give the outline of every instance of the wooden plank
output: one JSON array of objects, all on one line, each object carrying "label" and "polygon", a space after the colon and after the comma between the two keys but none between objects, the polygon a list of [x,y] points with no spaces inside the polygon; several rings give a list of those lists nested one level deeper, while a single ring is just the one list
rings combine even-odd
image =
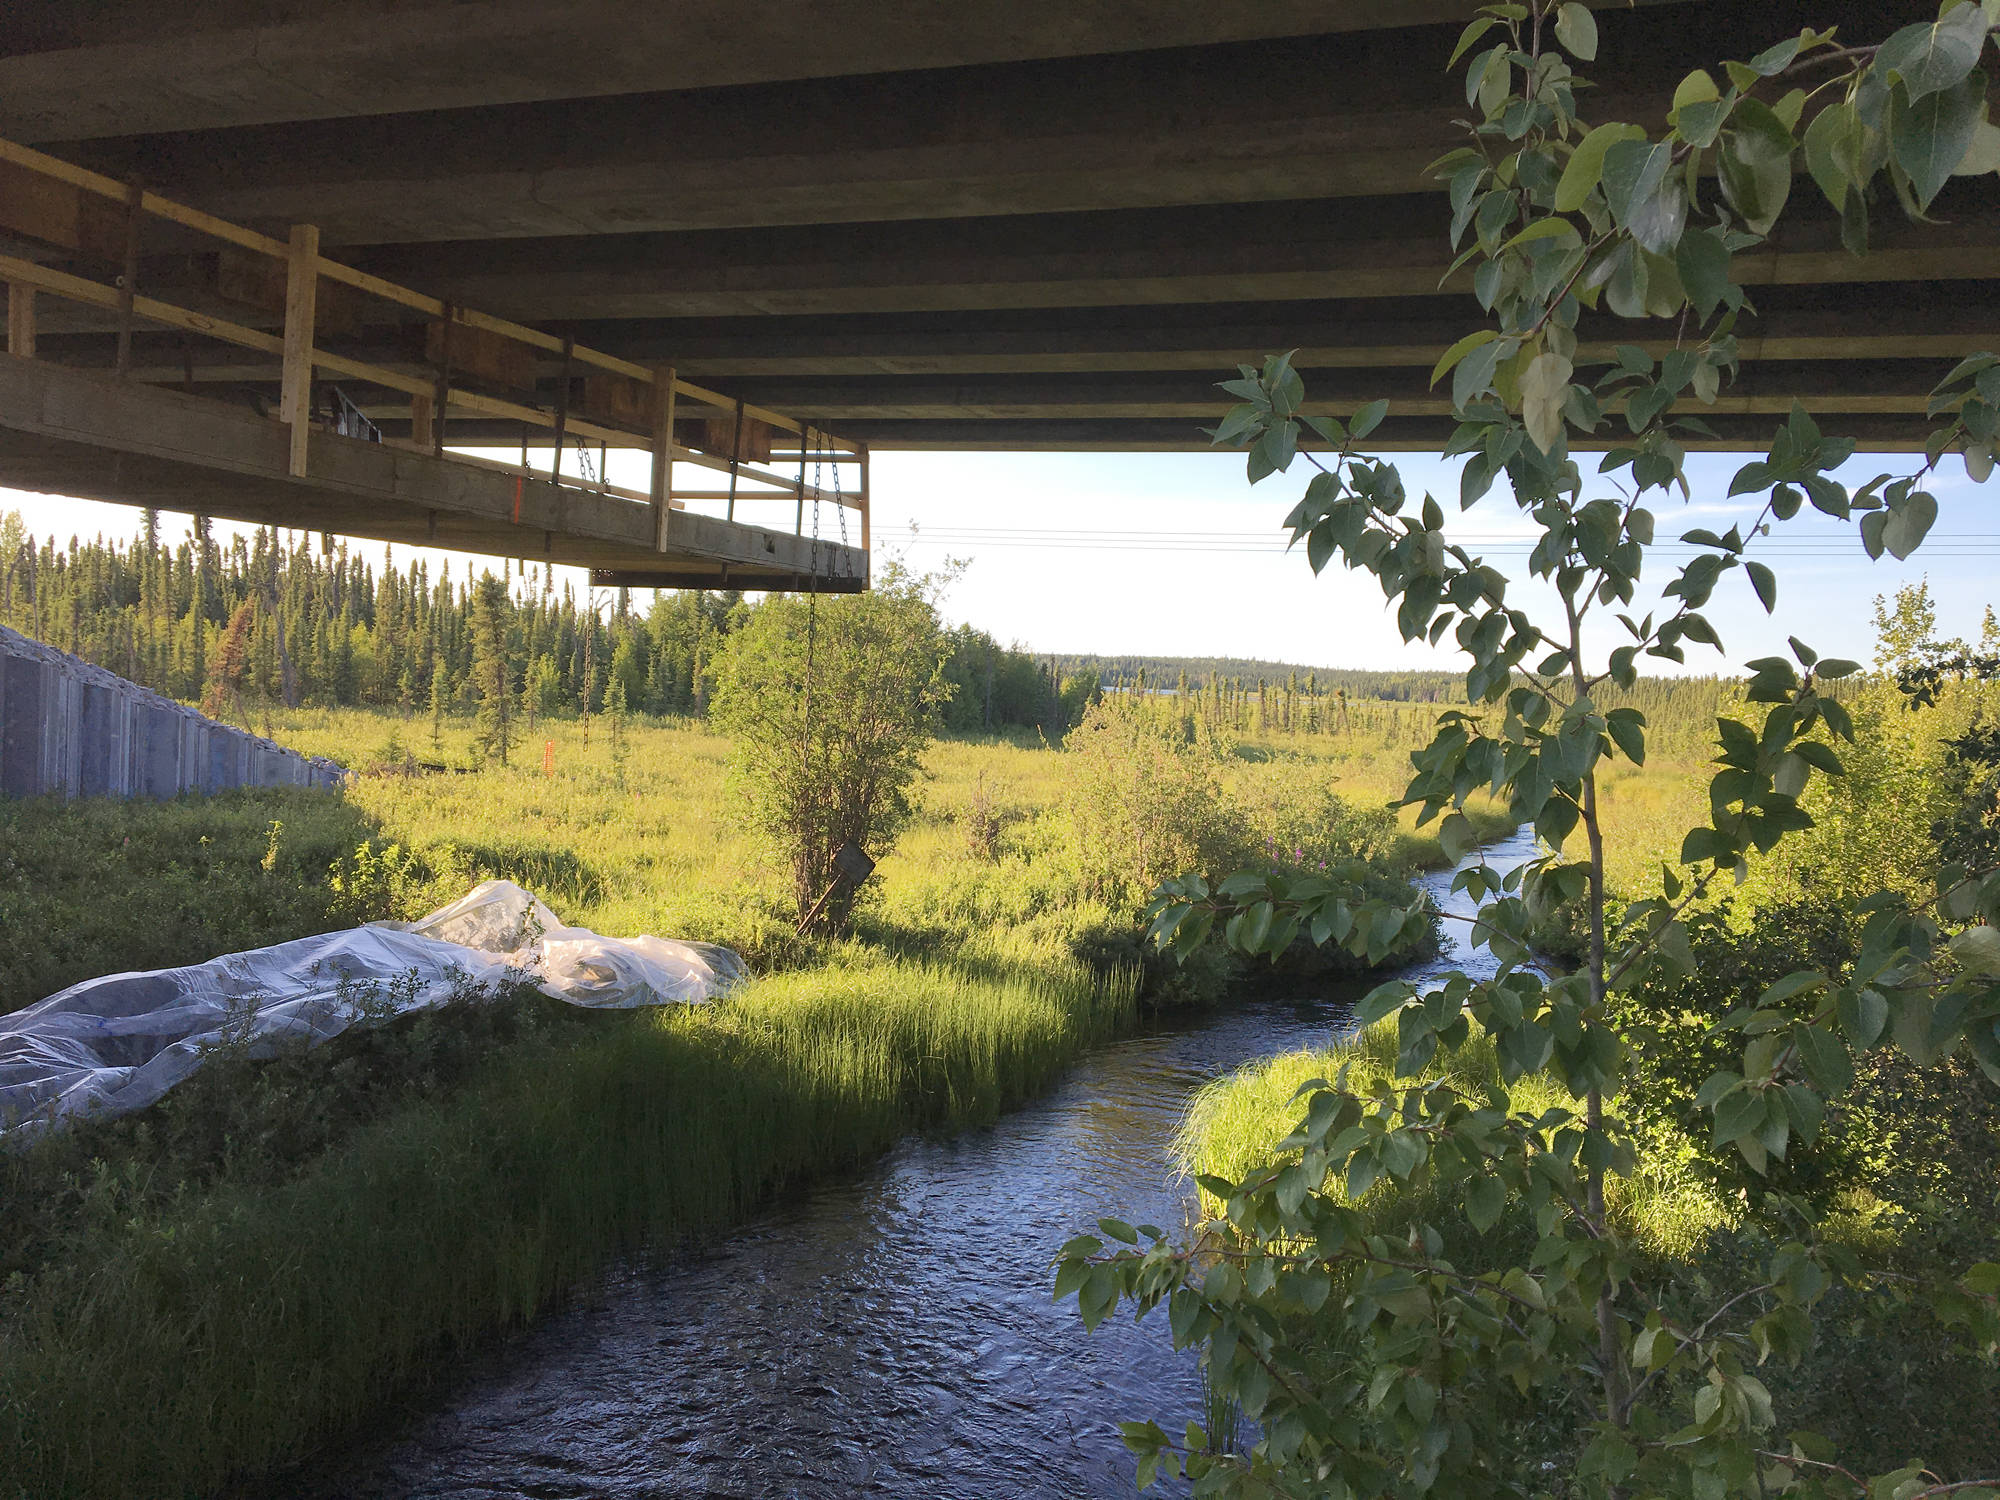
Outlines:
[{"label": "wooden plank", "polygon": [[[143,296],[134,297],[134,313],[140,318],[267,353],[283,354],[283,339],[275,335]],[[42,290],[64,298],[115,312],[120,298],[115,288],[13,256],[0,255],[0,280]]]},{"label": "wooden plank", "polygon": [[10,282],[8,286],[7,331],[7,353],[23,358],[33,358],[36,350],[36,289],[31,286]]},{"label": "wooden plank", "polygon": [[283,349],[283,364],[280,407],[283,419],[290,427],[289,473],[295,478],[304,478],[307,472],[317,285],[319,270],[319,229],[312,225],[293,225],[291,233]]},{"label": "wooden plank", "polygon": [[600,420],[629,428],[637,433],[651,434],[656,404],[656,386],[619,375],[603,374],[586,376],[582,383],[582,399],[578,405],[580,410]]},{"label": "wooden plank", "polygon": [[[0,160],[0,229],[58,249],[89,256],[112,265],[121,261],[125,239],[123,208],[67,182],[46,177],[18,164]],[[123,200],[130,189],[119,183],[116,196]]]},{"label": "wooden plank", "polygon": [[521,341],[470,324],[462,315],[452,319],[453,327],[442,317],[428,324],[425,334],[425,359],[440,370],[448,363],[454,379],[463,377],[513,390],[533,392],[536,386],[535,357]]},{"label": "wooden plank", "polygon": [[405,393],[433,405],[435,390],[435,380],[407,374],[385,367],[337,355],[321,349],[315,349],[311,357],[316,367]]},{"label": "wooden plank", "polygon": [[725,418],[704,419],[702,447],[707,451],[726,458],[733,456],[740,463],[769,464],[772,459],[771,425],[747,414],[747,411]]},{"label": "wooden plank", "polygon": [[[233,246],[201,258],[201,270],[215,294],[233,303],[282,317],[286,308],[288,275],[286,263]],[[321,285],[316,295],[315,329],[318,336],[355,336],[363,332],[365,311],[359,294],[342,285]]]}]

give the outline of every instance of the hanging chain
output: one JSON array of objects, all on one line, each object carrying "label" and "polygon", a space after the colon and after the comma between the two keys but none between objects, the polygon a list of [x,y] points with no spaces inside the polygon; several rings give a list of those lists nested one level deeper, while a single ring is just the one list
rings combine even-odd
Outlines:
[{"label": "hanging chain", "polygon": [[596,477],[592,458],[582,438],[577,436],[576,440],[580,477],[585,483],[595,483]]}]

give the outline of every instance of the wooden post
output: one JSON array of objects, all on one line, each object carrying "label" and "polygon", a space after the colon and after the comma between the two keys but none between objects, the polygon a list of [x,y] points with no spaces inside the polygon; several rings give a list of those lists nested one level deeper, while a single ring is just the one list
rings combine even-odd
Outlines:
[{"label": "wooden post", "polygon": [[858,499],[861,521],[861,545],[864,555],[864,579],[872,575],[872,560],[870,530],[869,461],[869,452],[866,442],[857,444],[859,457],[859,476]]},{"label": "wooden post", "polygon": [[804,510],[808,453],[812,429],[809,423],[802,422],[799,431],[800,454],[799,465],[799,474],[796,493],[795,536],[804,536]]},{"label": "wooden post", "polygon": [[34,358],[36,345],[36,288],[11,282],[8,287],[7,328],[7,349],[10,354],[25,358]]},{"label": "wooden post", "polygon": [[312,225],[294,225],[290,233],[281,392],[281,415],[290,427],[290,475],[302,478],[306,476],[311,414],[311,397],[316,311],[316,293],[319,270],[319,229]]},{"label": "wooden post", "polygon": [[554,419],[550,484],[560,488],[561,480],[560,470],[567,427],[572,364],[573,338],[565,335],[562,346],[562,360],[557,386]]},{"label": "wooden post", "polygon": [[413,393],[410,398],[411,414],[411,430],[410,445],[419,451],[432,452],[435,424],[435,405],[433,396]]},{"label": "wooden post", "polygon": [[127,196],[123,266],[118,291],[118,322],[115,367],[118,378],[125,379],[130,375],[132,355],[131,350],[143,211],[143,186],[135,176],[127,183]]},{"label": "wooden post", "polygon": [[650,491],[656,515],[656,548],[665,552],[668,544],[673,498],[673,453],[677,389],[676,371],[670,368],[655,374]]},{"label": "wooden post", "polygon": [[437,457],[444,456],[454,352],[454,331],[458,313],[453,304],[446,302],[442,309],[442,326],[440,332],[440,370],[435,382],[431,413],[431,432],[426,435],[427,444]]},{"label": "wooden post", "polygon": [[737,497],[743,439],[744,412],[745,402],[741,397],[736,402],[735,418],[730,458],[729,485],[726,519],[733,523]]}]

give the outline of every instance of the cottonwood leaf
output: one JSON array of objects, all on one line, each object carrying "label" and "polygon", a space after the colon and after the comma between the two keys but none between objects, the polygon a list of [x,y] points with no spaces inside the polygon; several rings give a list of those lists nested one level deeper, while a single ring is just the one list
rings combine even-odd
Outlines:
[{"label": "cottonwood leaf", "polygon": [[1739,101],[1719,142],[1718,173],[1725,196],[1753,234],[1766,235],[1780,216],[1791,187],[1792,134],[1769,107],[1752,98]]},{"label": "cottonwood leaf", "polygon": [[1984,116],[1986,81],[1983,73],[1974,72],[1953,86],[1933,92],[1897,111],[1891,124],[1890,139],[1895,159],[1908,177],[1919,206],[1927,208],[1970,151]]},{"label": "cottonwood leaf", "polygon": [[1521,403],[1524,422],[1530,438],[1544,454],[1555,453],[1565,430],[1563,412],[1573,368],[1570,360],[1551,351],[1537,356],[1529,365],[1520,382]]},{"label": "cottonwood leaf", "polygon": [[1612,123],[1592,129],[1576,146],[1558,182],[1555,200],[1556,211],[1566,213],[1579,211],[1602,178],[1606,154],[1612,146],[1621,142],[1645,139],[1645,131],[1635,124]]},{"label": "cottonwood leaf", "polygon": [[1919,546],[1935,521],[1938,509],[1936,499],[1926,492],[1919,491],[1911,495],[1903,506],[1887,516],[1881,532],[1881,544],[1899,560],[1906,560]]},{"label": "cottonwood leaf", "polygon": [[1875,67],[1883,73],[1899,77],[1912,103],[1961,83],[1976,67],[1990,24],[1980,4],[1960,4],[1932,24],[1917,23],[1893,33],[1876,54]]},{"label": "cottonwood leaf", "polygon": [[1554,29],[1557,42],[1574,56],[1583,61],[1595,61],[1598,48],[1598,29],[1593,15],[1585,5],[1570,0],[1559,9]]},{"label": "cottonwood leaf", "polygon": [[1859,164],[1865,128],[1852,104],[1838,102],[1821,110],[1807,128],[1803,141],[1808,171],[1836,211],[1844,208],[1848,193],[1859,186],[1860,175]]}]

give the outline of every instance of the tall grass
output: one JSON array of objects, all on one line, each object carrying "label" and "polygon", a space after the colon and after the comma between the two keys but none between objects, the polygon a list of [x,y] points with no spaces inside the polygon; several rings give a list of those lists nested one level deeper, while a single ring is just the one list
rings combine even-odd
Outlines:
[{"label": "tall grass", "polygon": [[669,1246],[728,1224],[787,1183],[859,1166],[909,1130],[970,1125],[1032,1095],[1082,1049],[1127,1025],[1134,1001],[1130,975],[1103,982],[1075,963],[998,976],[971,965],[921,965],[851,950],[827,970],[769,978],[713,1009],[599,1016],[587,1041],[507,1049],[463,1089],[406,1103],[275,1189],[225,1179],[86,1239],[70,1255],[11,1281],[0,1301],[0,1493],[39,1497],[192,1495],[300,1457],[494,1327],[525,1321],[627,1249]]}]

